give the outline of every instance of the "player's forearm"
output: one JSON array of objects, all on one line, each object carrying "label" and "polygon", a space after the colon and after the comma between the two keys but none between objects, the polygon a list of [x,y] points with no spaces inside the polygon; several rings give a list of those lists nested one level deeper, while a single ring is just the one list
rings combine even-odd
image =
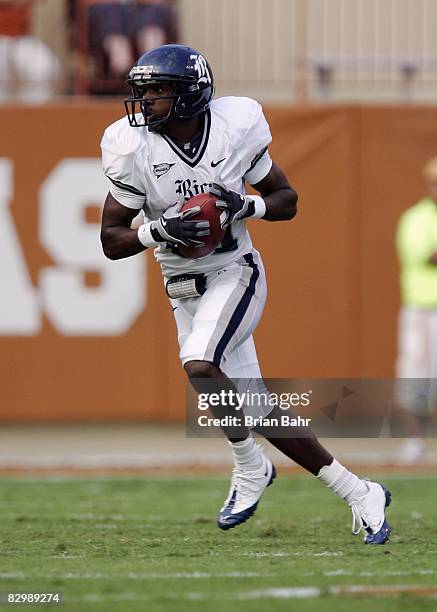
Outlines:
[{"label": "player's forearm", "polygon": [[281,221],[293,219],[297,212],[297,205],[298,197],[296,192],[291,187],[280,189],[272,193],[262,196],[266,205],[266,212],[262,219],[269,221]]},{"label": "player's forearm", "polygon": [[428,263],[432,265],[437,266],[437,251],[434,251],[431,255],[428,260]]},{"label": "player's forearm", "polygon": [[145,248],[138,238],[138,232],[137,230],[116,226],[114,227],[102,227],[101,234],[101,240],[103,251],[106,257],[112,260],[122,259],[142,252]]}]

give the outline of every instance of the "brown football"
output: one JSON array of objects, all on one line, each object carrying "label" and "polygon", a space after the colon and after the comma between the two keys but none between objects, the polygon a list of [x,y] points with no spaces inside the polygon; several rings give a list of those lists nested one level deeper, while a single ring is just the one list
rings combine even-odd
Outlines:
[{"label": "brown football", "polygon": [[178,250],[187,258],[196,259],[211,254],[222,241],[225,233],[220,224],[220,215],[222,211],[216,208],[215,204],[218,198],[209,193],[203,193],[195,196],[185,202],[181,209],[181,212],[197,206],[200,206],[200,211],[189,220],[192,221],[198,221],[207,220],[210,224],[210,235],[198,238],[205,243],[205,246],[199,247],[178,246]]}]

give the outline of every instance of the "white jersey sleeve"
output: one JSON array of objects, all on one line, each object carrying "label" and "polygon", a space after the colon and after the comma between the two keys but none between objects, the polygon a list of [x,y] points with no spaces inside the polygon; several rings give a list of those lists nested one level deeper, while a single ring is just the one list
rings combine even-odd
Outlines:
[{"label": "white jersey sleeve", "polygon": [[254,100],[250,100],[248,107],[249,114],[248,125],[242,140],[242,174],[244,179],[251,184],[255,184],[262,180],[267,175],[270,170],[272,165],[272,161],[268,152],[268,146],[272,140],[271,133],[260,104]]},{"label": "white jersey sleeve", "polygon": [[141,170],[141,160],[143,156],[144,144],[138,130],[130,127],[127,119],[123,118],[111,125],[106,129],[101,142],[103,170],[110,182],[109,190],[112,196],[121,204],[132,209],[140,209],[144,206],[147,196],[144,174]]}]

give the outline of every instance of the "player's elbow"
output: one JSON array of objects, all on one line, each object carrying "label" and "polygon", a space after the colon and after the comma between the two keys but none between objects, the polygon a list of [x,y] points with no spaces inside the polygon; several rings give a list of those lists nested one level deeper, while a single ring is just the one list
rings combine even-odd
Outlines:
[{"label": "player's elbow", "polygon": [[110,249],[103,247],[103,252],[106,257],[111,260],[116,260],[120,259],[120,256],[116,253]]},{"label": "player's elbow", "polygon": [[110,233],[104,229],[102,229],[100,236],[102,248],[104,254],[108,259],[112,260],[116,260],[120,258],[120,257],[113,245],[111,240]]},{"label": "player's elbow", "polygon": [[298,196],[296,192],[293,188],[289,188],[287,196],[288,194],[286,205],[284,212],[285,214],[285,220],[291,220],[296,216],[297,212],[297,208]]},{"label": "player's elbow", "polygon": [[114,251],[109,247],[102,245],[103,252],[106,257],[111,260],[116,260],[120,258],[115,251]]}]

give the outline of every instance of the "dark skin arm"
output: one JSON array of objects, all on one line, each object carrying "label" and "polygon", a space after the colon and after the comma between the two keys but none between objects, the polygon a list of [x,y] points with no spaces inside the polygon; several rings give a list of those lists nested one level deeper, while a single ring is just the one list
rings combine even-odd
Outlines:
[{"label": "dark skin arm", "polygon": [[108,258],[114,260],[132,256],[145,250],[145,248],[138,239],[137,230],[131,228],[131,221],[138,215],[139,211],[125,207],[115,200],[112,195],[108,193],[104,206],[101,225],[101,240],[104,253]]},{"label": "dark skin arm", "polygon": [[428,263],[432,265],[436,265],[437,267],[437,251],[434,251],[429,258]]},{"label": "dark skin arm", "polygon": [[297,212],[297,205],[298,197],[296,192],[290,185],[284,173],[274,161],[271,169],[265,178],[253,186],[260,194],[263,198],[266,204],[266,213],[263,219],[270,221],[280,221],[293,219]]},{"label": "dark skin arm", "polygon": [[[131,256],[141,252],[146,249],[139,241],[136,230],[131,229],[131,223],[139,211],[135,209],[130,209],[117,202],[109,192],[104,205],[101,228],[101,240],[104,253],[108,258],[114,260]],[[274,162],[271,169],[263,180],[253,186],[261,195],[265,201],[267,211],[264,219],[268,221],[277,221],[293,219],[297,211],[297,194],[290,185],[284,173]]]}]

